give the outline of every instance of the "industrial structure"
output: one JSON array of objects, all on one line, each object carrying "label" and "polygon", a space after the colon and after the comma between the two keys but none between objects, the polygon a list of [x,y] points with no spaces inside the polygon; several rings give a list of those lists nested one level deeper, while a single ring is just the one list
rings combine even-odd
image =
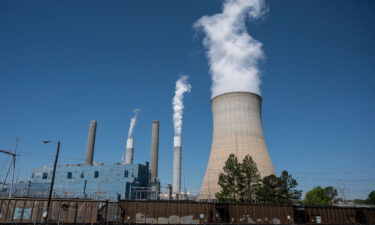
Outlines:
[{"label": "industrial structure", "polygon": [[182,151],[181,142],[181,136],[175,136],[174,139],[174,147],[173,174],[173,193],[175,194],[179,194],[181,191],[181,155]]},{"label": "industrial structure", "polygon": [[150,164],[151,182],[152,182],[156,181],[158,177],[158,161],[159,141],[159,121],[155,120],[152,124],[151,146],[151,159]]},{"label": "industrial structure", "polygon": [[133,164],[134,145],[134,138],[132,137],[130,137],[127,139],[126,146],[125,158],[124,163],[127,164]]},{"label": "industrial structure", "polygon": [[211,100],[213,120],[213,135],[211,151],[206,171],[200,192],[200,199],[214,199],[217,192],[221,191],[218,181],[218,177],[222,170],[230,154],[234,154],[241,160],[247,155],[251,156],[257,165],[261,176],[267,176],[274,173],[274,169],[264,140],[262,125],[261,110],[262,97],[256,94],[248,92],[231,92],[216,96]]},{"label": "industrial structure", "polygon": [[[85,161],[81,164],[58,164],[55,174],[53,190],[52,194],[54,198],[74,198],[104,200],[137,199],[159,199],[160,185],[158,177],[158,156],[159,134],[159,122],[154,120],[152,124],[151,153],[151,165],[147,162],[144,164],[137,164],[133,163],[134,144],[134,137],[127,138],[125,158],[123,162],[108,164],[94,162],[94,152],[97,124],[97,120],[91,120],[89,127],[89,132],[87,140],[87,147],[85,155]],[[4,196],[13,191],[14,196],[23,197],[34,197],[43,198],[47,197],[52,182],[53,172],[53,168],[48,166],[34,169],[30,178],[15,184],[14,187],[5,186],[0,194]]]},{"label": "industrial structure", "polygon": [[155,199],[153,200],[159,199],[160,187],[160,181],[158,178],[158,167],[159,147],[159,122],[158,120],[154,120],[152,124],[151,145],[150,167],[150,178],[148,186],[151,190],[151,191],[147,198],[150,199]]},{"label": "industrial structure", "polygon": [[94,151],[96,134],[96,130],[97,124],[96,120],[91,120],[90,123],[89,128],[89,132],[87,142],[87,148],[85,156],[85,164],[88,165],[92,165],[93,163]]},{"label": "industrial structure", "polygon": [[[92,165],[76,164],[59,165],[56,171],[53,198],[72,198],[108,200],[127,199],[146,198],[145,193],[139,191],[144,187],[147,187],[149,173],[148,164],[144,165],[140,164],[129,164],[125,165],[120,163],[110,165],[106,165],[101,163],[97,164]],[[44,197],[48,190],[52,176],[52,167],[35,168],[30,179],[23,183],[25,188],[20,188],[22,184],[17,184],[17,189],[26,191],[23,196]]]}]

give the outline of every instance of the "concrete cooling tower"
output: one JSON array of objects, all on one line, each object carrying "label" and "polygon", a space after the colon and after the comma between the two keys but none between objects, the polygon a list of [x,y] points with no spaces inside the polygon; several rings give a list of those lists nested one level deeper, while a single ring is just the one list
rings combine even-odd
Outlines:
[{"label": "concrete cooling tower", "polygon": [[256,163],[261,176],[267,176],[274,173],[274,169],[264,140],[263,134],[261,114],[261,105],[262,99],[259,95],[248,92],[231,92],[216,96],[211,100],[213,120],[213,137],[210,156],[203,182],[201,187],[200,194],[200,199],[214,199],[217,192],[221,191],[221,187],[218,184],[218,177],[222,170],[230,154],[235,154],[241,162],[246,155],[250,155]]}]

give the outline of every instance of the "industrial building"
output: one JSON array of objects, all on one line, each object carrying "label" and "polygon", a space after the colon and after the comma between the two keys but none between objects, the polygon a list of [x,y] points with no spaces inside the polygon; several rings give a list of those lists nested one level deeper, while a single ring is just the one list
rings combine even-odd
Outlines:
[{"label": "industrial building", "polygon": [[[149,170],[148,164],[144,165],[140,164],[128,164],[126,165],[119,163],[111,165],[99,164],[90,165],[76,164],[59,165],[56,171],[53,195],[58,198],[76,198],[101,199],[108,199],[112,200],[121,199],[130,199],[145,198],[142,188],[147,187],[148,184]],[[44,167],[40,168],[34,169],[31,178],[25,183],[31,187],[40,187],[38,188],[31,188],[30,196],[39,196],[45,193],[51,182],[52,174],[52,167]]]},{"label": "industrial building", "polygon": [[[97,122],[93,120],[90,122],[85,159],[82,164],[67,164],[57,165],[55,174],[53,192],[52,196],[55,198],[74,198],[104,200],[137,199],[158,199],[160,190],[160,184],[157,171],[158,167],[159,122],[154,120],[152,124],[151,157],[151,165],[147,162],[144,164],[139,164],[133,163],[134,137],[128,137],[125,152],[126,158],[121,162],[113,164],[93,163]],[[43,198],[47,197],[53,175],[53,167],[44,167],[34,169],[30,178],[13,185],[12,195],[20,197],[39,197]],[[4,189],[2,195],[9,193],[9,188]]]}]

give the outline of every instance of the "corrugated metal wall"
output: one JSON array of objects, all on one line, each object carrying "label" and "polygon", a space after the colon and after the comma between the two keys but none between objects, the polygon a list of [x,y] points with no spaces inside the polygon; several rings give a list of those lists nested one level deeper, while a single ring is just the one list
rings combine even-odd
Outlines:
[{"label": "corrugated metal wall", "polygon": [[[121,219],[121,210],[116,202],[99,201],[68,199],[52,199],[49,215],[50,221],[62,223],[95,223],[103,221],[116,221]],[[23,199],[0,199],[0,223],[39,223],[44,222],[43,214],[47,208],[47,199],[37,199],[25,198]]]},{"label": "corrugated metal wall", "polygon": [[[71,199],[53,199],[52,202],[49,216],[51,222],[62,223],[101,223],[106,222],[117,223],[160,224],[196,224],[219,223],[223,224],[227,223],[242,224],[375,224],[375,208],[324,207],[281,205],[252,204],[244,203],[219,203],[187,201],[127,200],[117,202]],[[4,199],[0,199],[0,223],[41,223],[45,222],[43,216],[47,206],[47,199],[24,198]]]},{"label": "corrugated metal wall", "polygon": [[163,224],[187,224],[220,223],[251,224],[375,224],[375,208],[314,207],[310,207],[286,205],[246,204],[248,203],[216,203],[183,201],[146,201],[124,200],[119,203],[124,212],[126,222],[132,223]]}]

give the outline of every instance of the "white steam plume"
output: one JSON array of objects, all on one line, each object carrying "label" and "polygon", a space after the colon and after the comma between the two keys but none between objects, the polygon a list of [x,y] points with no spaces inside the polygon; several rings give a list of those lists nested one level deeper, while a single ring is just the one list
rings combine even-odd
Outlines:
[{"label": "white steam plume", "polygon": [[140,110],[138,108],[133,110],[134,115],[130,120],[130,124],[128,134],[128,138],[132,137],[133,133],[137,118],[138,114]]},{"label": "white steam plume", "polygon": [[258,61],[263,57],[262,44],[250,36],[246,30],[246,18],[255,19],[261,17],[265,11],[265,5],[264,0],[225,0],[223,4],[223,12],[212,16],[202,16],[194,25],[195,28],[201,28],[206,35],[203,41],[204,46],[207,48],[207,55],[210,65],[210,72],[212,77],[213,83],[211,88],[213,97],[224,93],[236,91],[245,91],[260,94],[260,83]]},{"label": "white steam plume", "polygon": [[175,95],[172,102],[173,108],[173,119],[175,136],[181,136],[182,124],[183,111],[184,107],[183,102],[184,93],[186,92],[190,92],[191,90],[191,86],[188,82],[188,76],[181,76],[179,80],[176,81],[175,91]]}]

